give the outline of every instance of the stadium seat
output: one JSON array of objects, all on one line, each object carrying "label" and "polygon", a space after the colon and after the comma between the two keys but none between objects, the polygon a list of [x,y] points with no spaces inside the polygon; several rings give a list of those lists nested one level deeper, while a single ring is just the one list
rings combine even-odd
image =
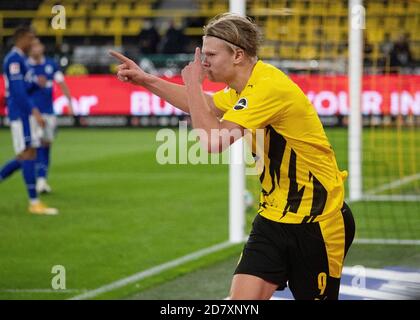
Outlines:
[{"label": "stadium seat", "polygon": [[109,32],[119,34],[123,34],[124,27],[124,23],[122,18],[113,18],[115,19],[111,19],[111,20],[107,29],[108,34]]},{"label": "stadium seat", "polygon": [[115,15],[121,17],[127,17],[131,15],[131,5],[128,3],[117,3],[115,9]]},{"label": "stadium seat", "polygon": [[68,23],[69,22],[66,30],[65,31],[66,35],[86,35],[87,33],[87,24],[85,19],[83,18],[68,19]]},{"label": "stadium seat", "polygon": [[66,70],[66,75],[84,75],[88,74],[88,70],[87,69],[84,65],[80,64],[73,64],[69,66],[68,66]]},{"label": "stadium seat", "polygon": [[383,41],[384,39],[384,31],[380,29],[373,28],[369,28],[366,30],[369,42],[374,43],[378,43]]},{"label": "stadium seat", "polygon": [[300,59],[305,60],[310,59],[314,59],[319,57],[319,54],[315,46],[309,45],[301,45],[299,49],[299,54],[298,54]]},{"label": "stadium seat", "polygon": [[334,1],[330,3],[327,10],[329,16],[338,16],[347,15],[347,8],[342,2],[336,1]]},{"label": "stadium seat", "polygon": [[79,4],[73,9],[72,17],[85,17],[87,15],[88,9],[88,4],[81,3],[77,3]]},{"label": "stadium seat", "polygon": [[372,1],[370,2],[366,2],[366,6],[367,6],[366,10],[366,14],[369,15],[375,16],[376,15],[382,15],[385,13],[386,9],[386,8],[383,3],[383,2],[378,1],[372,2]]},{"label": "stadium seat", "polygon": [[100,34],[105,32],[106,28],[106,20],[103,18],[94,18],[90,20],[89,25],[89,33],[96,34]]},{"label": "stadium seat", "polygon": [[341,33],[339,28],[324,28],[323,31],[324,38],[326,41],[336,43],[340,41],[341,39]]},{"label": "stadium seat", "polygon": [[[342,42],[347,40],[348,21],[347,16],[347,1],[307,0],[249,0],[246,5],[249,12],[255,11],[257,23],[261,25],[266,42],[261,52],[266,56],[273,56],[274,52],[278,54],[284,54],[296,57],[296,50],[293,56],[292,52],[294,47],[299,44],[303,45],[307,56],[313,56],[313,52],[324,55],[327,51],[316,49],[323,41],[336,49]],[[65,36],[94,35],[136,35],[141,31],[142,18],[159,16],[159,10],[153,9],[158,0],[42,0],[36,11],[32,24],[39,34],[43,36],[54,34],[49,26],[52,6],[58,2],[66,7],[67,29],[64,33]],[[418,41],[420,41],[419,24],[420,2],[404,0],[374,0],[364,2],[367,12],[365,34],[375,49],[383,41],[385,33],[389,33],[394,41],[400,34],[409,34],[410,39],[416,43],[412,45],[413,55],[418,58]],[[228,2],[223,0],[195,0],[198,16],[205,16],[208,20],[213,15],[227,10]],[[280,10],[286,8],[293,9],[295,14],[285,15],[270,12],[271,8]],[[187,35],[197,37],[201,32],[201,28],[194,27],[186,29]],[[190,12],[180,10],[175,14],[182,19],[186,19]],[[336,50],[328,53],[329,56],[338,56],[343,53]],[[168,18],[168,12],[163,9],[162,14]],[[380,55],[376,50],[372,55]]]},{"label": "stadium seat", "polygon": [[126,29],[126,33],[132,35],[136,35],[140,33],[142,24],[142,20],[138,18],[131,18],[128,22],[127,28]]},{"label": "stadium seat", "polygon": [[407,9],[404,2],[400,0],[388,0],[388,5],[386,11],[387,15],[402,15],[406,13],[407,11]]},{"label": "stadium seat", "polygon": [[279,58],[282,59],[295,59],[297,55],[297,50],[295,46],[285,45],[281,45],[279,49]]},{"label": "stadium seat", "polygon": [[221,0],[213,2],[212,11],[214,15],[228,11],[228,3],[225,1],[219,1]]},{"label": "stadium seat", "polygon": [[144,3],[140,2],[135,4],[132,10],[132,16],[141,16],[146,17],[150,15],[152,11],[151,9],[151,5],[148,3]]},{"label": "stadium seat", "polygon": [[38,35],[47,35],[49,32],[49,23],[48,19],[44,18],[37,18],[33,20],[32,21],[32,26],[35,30]]},{"label": "stadium seat", "polygon": [[327,9],[327,4],[325,3],[316,2],[314,1],[315,2],[310,2],[310,6],[308,12],[308,14],[313,15],[325,16]]},{"label": "stadium seat", "polygon": [[44,4],[44,3],[39,6],[37,11],[36,14],[37,17],[50,17],[51,15],[51,10],[52,8],[50,4]]},{"label": "stadium seat", "polygon": [[385,17],[384,26],[386,30],[390,30],[400,28],[400,19],[399,17],[391,16],[387,16],[389,17]]},{"label": "stadium seat", "polygon": [[264,45],[260,47],[259,53],[259,57],[263,59],[272,59],[277,58],[276,47],[273,45]]},{"label": "stadium seat", "polygon": [[109,3],[98,3],[96,9],[92,11],[94,16],[103,17],[108,17],[114,15],[113,4]]}]

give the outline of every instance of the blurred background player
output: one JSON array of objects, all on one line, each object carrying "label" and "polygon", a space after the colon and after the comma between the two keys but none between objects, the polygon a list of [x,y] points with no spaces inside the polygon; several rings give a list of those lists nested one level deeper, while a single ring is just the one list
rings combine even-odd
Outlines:
[{"label": "blurred background player", "polygon": [[72,115],[73,111],[69,89],[64,80],[64,76],[54,60],[44,55],[45,48],[38,38],[34,38],[29,53],[28,63],[33,74],[37,77],[45,77],[46,83],[44,87],[40,87],[32,91],[31,98],[40,111],[42,115],[45,125],[41,139],[41,144],[37,151],[36,165],[37,175],[36,189],[38,193],[50,193],[52,190],[47,181],[48,171],[50,163],[50,155],[51,143],[53,142],[56,130],[56,118],[53,107],[53,81],[57,82],[65,96],[67,97],[69,106],[69,114]]},{"label": "blurred background player", "polygon": [[45,80],[41,76],[38,80],[40,85],[34,83],[29,69],[26,62],[26,57],[35,36],[33,31],[28,27],[23,26],[17,28],[14,34],[14,46],[5,58],[3,67],[6,86],[6,93],[8,113],[16,158],[6,163],[0,170],[0,181],[4,180],[17,170],[21,168],[30,201],[29,212],[35,214],[45,214],[50,215],[57,214],[58,210],[54,208],[49,208],[38,199],[35,183],[36,178],[35,171],[35,167],[36,149],[40,144],[38,133],[45,125],[44,121],[38,108],[33,103],[29,97],[30,92],[36,88],[45,84]]}]

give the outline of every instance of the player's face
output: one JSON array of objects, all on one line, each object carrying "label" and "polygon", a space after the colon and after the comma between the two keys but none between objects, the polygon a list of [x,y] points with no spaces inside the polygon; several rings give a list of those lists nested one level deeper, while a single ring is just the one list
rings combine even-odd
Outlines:
[{"label": "player's face", "polygon": [[43,44],[38,40],[40,39],[34,39],[31,44],[30,53],[31,56],[34,57],[40,57],[42,56],[44,52],[44,48]]},{"label": "player's face", "polygon": [[214,37],[208,36],[203,37],[203,43],[202,52],[204,56],[203,67],[210,81],[219,82],[229,83],[235,76],[234,63],[233,64],[234,56],[234,52],[226,44],[223,40]]},{"label": "player's face", "polygon": [[27,54],[28,54],[31,48],[33,40],[35,39],[35,34],[32,32],[28,32],[21,38],[22,50]]}]

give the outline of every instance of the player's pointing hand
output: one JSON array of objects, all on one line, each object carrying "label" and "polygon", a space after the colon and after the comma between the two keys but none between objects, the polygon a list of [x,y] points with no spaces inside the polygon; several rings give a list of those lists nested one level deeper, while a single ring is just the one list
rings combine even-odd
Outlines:
[{"label": "player's pointing hand", "polygon": [[119,60],[121,64],[117,66],[117,76],[120,81],[132,83],[138,85],[143,85],[149,75],[142,70],[136,63],[127,57],[115,51],[109,50],[110,55]]}]

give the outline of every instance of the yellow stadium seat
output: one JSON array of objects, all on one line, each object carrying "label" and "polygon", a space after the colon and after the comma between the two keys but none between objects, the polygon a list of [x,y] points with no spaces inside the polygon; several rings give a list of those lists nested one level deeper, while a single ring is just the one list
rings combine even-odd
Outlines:
[{"label": "yellow stadium seat", "polygon": [[420,17],[418,16],[408,16],[408,17],[404,19],[405,29],[411,32],[419,29],[420,27]]},{"label": "yellow stadium seat", "polygon": [[384,6],[382,1],[374,1],[376,2],[369,1],[371,2],[366,2],[367,6],[366,13],[368,16],[371,15],[382,15],[385,13],[386,9]]},{"label": "yellow stadium seat", "polygon": [[75,9],[74,11],[75,4],[71,3],[68,3],[63,5],[65,9],[66,16],[70,18],[74,17]]},{"label": "yellow stadium seat", "polygon": [[312,1],[314,2],[310,2],[310,5],[308,13],[311,15],[317,15],[324,16],[326,13],[328,9],[328,5],[326,4],[328,3]]},{"label": "yellow stadium seat", "polygon": [[293,46],[289,46],[283,45],[285,46],[280,46],[279,54],[279,58],[282,59],[295,59],[297,56],[297,51],[295,47]]},{"label": "yellow stadium seat", "polygon": [[373,43],[382,42],[384,38],[384,31],[385,30],[377,28],[379,29],[367,29],[366,31],[369,42]]},{"label": "yellow stadium seat", "polygon": [[113,34],[123,34],[124,24],[122,19],[120,18],[115,18],[111,20],[107,29],[108,29],[108,32],[110,32]]},{"label": "yellow stadium seat", "polygon": [[51,16],[52,6],[51,4],[41,4],[38,8],[36,14],[36,16],[41,17],[49,17]]},{"label": "yellow stadium seat", "polygon": [[[272,1],[271,5],[270,6],[271,9],[275,9],[280,10],[286,8],[287,8],[287,0],[279,0],[275,1]],[[254,8],[259,8],[264,7],[264,3],[260,3],[263,1],[254,1],[253,9]]]},{"label": "yellow stadium seat", "polygon": [[281,2],[285,5],[288,5],[289,8],[299,10],[307,7],[304,1],[278,1]]},{"label": "yellow stadium seat", "polygon": [[277,57],[276,49],[274,45],[264,45],[260,47],[259,53],[259,57],[265,59],[272,59]]},{"label": "yellow stadium seat", "polygon": [[131,13],[131,5],[128,3],[117,3],[115,10],[115,15],[117,16],[121,16],[126,17],[130,15]]},{"label": "yellow stadium seat", "polygon": [[339,16],[347,14],[347,7],[343,5],[344,4],[340,1],[332,1],[329,5],[327,11],[329,16]]},{"label": "yellow stadium seat", "polygon": [[324,36],[323,39],[327,40],[325,41],[336,43],[340,41],[341,39],[341,33],[339,28],[327,28],[323,29],[323,31]]},{"label": "yellow stadium seat", "polygon": [[265,39],[268,40],[278,40],[279,38],[279,29],[280,25],[278,19],[271,17],[269,17],[266,22],[265,29]]},{"label": "yellow stadium seat", "polygon": [[400,0],[389,0],[386,12],[389,15],[402,15],[407,13],[407,9],[404,5],[404,2]]},{"label": "yellow stadium seat", "polygon": [[142,23],[141,19],[137,18],[133,18],[135,19],[130,19],[127,26],[127,33],[131,35],[135,35],[139,34],[141,29]]},{"label": "yellow stadium seat", "polygon": [[228,3],[225,1],[217,1],[213,3],[213,5],[212,10],[213,14],[217,14],[222,13],[228,11]]},{"label": "yellow stadium seat", "polygon": [[114,14],[113,5],[110,3],[98,3],[98,4],[95,10],[93,10],[93,14],[96,16],[101,17],[99,16],[106,17],[111,16]]},{"label": "yellow stadium seat", "polygon": [[73,17],[86,17],[88,10],[88,4],[80,3],[73,9]]},{"label": "yellow stadium seat", "polygon": [[94,18],[90,20],[89,27],[89,33],[94,34],[100,34],[105,32],[106,28],[106,22],[104,18]]},{"label": "yellow stadium seat", "polygon": [[83,65],[81,64],[72,64],[68,66],[66,70],[66,75],[85,75],[89,73],[87,68]]},{"label": "yellow stadium seat", "polygon": [[37,35],[45,35],[49,33],[49,23],[48,19],[44,18],[39,18],[32,20],[32,27],[34,28]]},{"label": "yellow stadium seat", "polygon": [[[411,32],[410,35],[410,39],[413,41],[420,42],[420,32],[419,32],[413,31],[415,32]],[[420,45],[416,45],[419,46],[420,46]]]},{"label": "yellow stadium seat", "polygon": [[418,1],[408,1],[407,4],[406,13],[410,14],[411,15],[416,15],[418,18],[420,14],[420,2]]},{"label": "yellow stadium seat", "polygon": [[210,5],[209,1],[199,1],[199,7],[200,11],[204,13],[210,10]]},{"label": "yellow stadium seat", "polygon": [[308,45],[304,45],[300,47],[299,52],[299,58],[304,60],[309,59],[314,59],[318,57],[319,55],[317,49],[313,46]]},{"label": "yellow stadium seat", "polygon": [[385,29],[389,30],[396,29],[400,27],[400,22],[398,17],[385,17]]},{"label": "yellow stadium seat", "polygon": [[412,54],[414,59],[416,60],[420,60],[420,47],[418,44],[417,46],[413,46],[411,49]]},{"label": "yellow stadium seat", "polygon": [[279,34],[279,38],[278,38],[280,41],[297,42],[299,41],[300,32],[301,28],[298,26],[292,25],[288,25],[279,29],[282,31]]},{"label": "yellow stadium seat", "polygon": [[65,31],[66,34],[75,35],[86,35],[87,31],[86,20],[82,18],[78,18],[74,19],[71,19],[69,24],[68,25],[66,30]]},{"label": "yellow stadium seat", "polygon": [[151,7],[149,3],[144,3],[140,2],[140,3],[135,4],[133,9],[132,10],[132,15],[135,16],[147,16],[151,13],[152,13]]}]

